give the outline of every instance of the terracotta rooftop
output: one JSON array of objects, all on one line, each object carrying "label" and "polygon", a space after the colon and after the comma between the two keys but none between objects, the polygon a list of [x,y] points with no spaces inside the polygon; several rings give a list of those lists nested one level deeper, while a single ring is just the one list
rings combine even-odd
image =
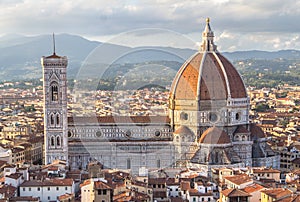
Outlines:
[{"label": "terracotta rooftop", "polygon": [[181,181],[180,185],[180,189],[183,191],[187,191],[187,190],[191,189],[190,184],[190,182],[188,181]]},{"label": "terracotta rooftop", "polygon": [[13,197],[9,198],[9,201],[12,202],[23,202],[21,201],[28,202],[38,202],[40,201],[38,197],[26,196],[22,196],[17,197]]},{"label": "terracotta rooftop", "polygon": [[204,132],[199,140],[199,143],[206,144],[226,144],[231,143],[231,142],[230,138],[226,132],[221,129],[217,127],[213,127],[209,128],[205,131]]},{"label": "terracotta rooftop", "polygon": [[149,178],[148,180],[148,184],[166,184],[166,178]]},{"label": "terracotta rooftop", "polygon": [[223,195],[230,198],[231,197],[245,196],[248,197],[246,196],[251,196],[251,195],[247,193],[242,190],[236,189],[225,189],[227,190],[223,190],[222,193]]},{"label": "terracotta rooftop", "polygon": [[16,180],[17,179],[23,176],[22,175],[21,173],[13,173],[7,176],[4,177],[9,178],[11,178]]},{"label": "terracotta rooftop", "polygon": [[240,185],[248,182],[253,181],[248,175],[244,174],[240,175],[228,176],[226,176],[223,178],[231,182],[232,183],[237,184],[235,185]]},{"label": "terracotta rooftop", "polygon": [[253,169],[253,173],[280,173],[280,170],[269,168],[253,168],[252,171]]},{"label": "terracotta rooftop", "polygon": [[96,190],[101,189],[101,190],[104,189],[112,189],[112,187],[111,187],[105,183],[101,181],[95,181],[94,183],[95,189],[98,189]]},{"label": "terracotta rooftop", "polygon": [[249,185],[243,189],[242,190],[247,193],[251,194],[251,193],[259,191],[263,189],[264,189],[266,188],[258,184],[254,183],[254,184]]},{"label": "terracotta rooftop", "polygon": [[30,187],[41,186],[39,187],[46,186],[72,186],[74,181],[72,180],[74,179],[51,179],[47,180],[42,180],[44,181],[36,180],[26,181],[22,184],[19,186],[24,187]]},{"label": "terracotta rooftop", "polygon": [[281,199],[274,201],[276,202],[299,202],[300,200],[300,195],[298,194],[296,194],[291,196]]},{"label": "terracotta rooftop", "polygon": [[272,189],[262,190],[261,192],[273,198],[274,199],[279,199],[286,196],[287,197],[291,195],[292,195],[293,192],[287,189],[281,188],[270,188]]},{"label": "terracotta rooftop", "polygon": [[75,194],[73,193],[67,193],[65,194],[61,195],[57,198],[61,201],[64,200],[71,198],[74,198],[75,196]]},{"label": "terracotta rooftop", "polygon": [[0,188],[0,194],[5,195],[7,197],[11,197],[15,195],[17,191],[17,188],[13,186],[9,185],[2,185]]}]

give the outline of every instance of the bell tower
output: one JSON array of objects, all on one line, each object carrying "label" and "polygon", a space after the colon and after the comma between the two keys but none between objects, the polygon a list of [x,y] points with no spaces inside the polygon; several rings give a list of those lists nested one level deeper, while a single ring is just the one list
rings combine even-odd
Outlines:
[{"label": "bell tower", "polygon": [[44,142],[45,156],[44,163],[47,164],[52,163],[52,161],[57,159],[61,160],[65,160],[68,165],[68,152],[67,121],[67,79],[66,74],[68,61],[66,56],[60,56],[56,55],[55,50],[55,46],[54,33],[53,35],[53,42],[54,50],[52,55],[45,57],[44,55],[41,59],[41,63],[43,68],[43,81],[44,103]]}]

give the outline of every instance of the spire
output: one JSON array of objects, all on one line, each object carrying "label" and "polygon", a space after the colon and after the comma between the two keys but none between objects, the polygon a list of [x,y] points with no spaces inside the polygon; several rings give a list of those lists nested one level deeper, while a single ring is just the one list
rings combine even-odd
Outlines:
[{"label": "spire", "polygon": [[53,32],[53,55],[56,55],[55,50],[55,36]]},{"label": "spire", "polygon": [[201,51],[216,51],[217,46],[213,43],[214,38],[214,34],[212,30],[211,31],[210,23],[210,19],[208,18],[206,18],[206,25],[204,30],[202,34],[202,40]]}]

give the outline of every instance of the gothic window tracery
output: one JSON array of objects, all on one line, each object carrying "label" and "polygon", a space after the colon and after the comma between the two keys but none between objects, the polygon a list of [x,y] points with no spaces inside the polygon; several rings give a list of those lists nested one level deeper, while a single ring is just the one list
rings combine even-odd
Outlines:
[{"label": "gothic window tracery", "polygon": [[50,124],[53,125],[54,125],[54,115],[52,113],[50,116]]},{"label": "gothic window tracery", "polygon": [[51,101],[58,101],[58,84],[55,82],[53,82],[50,87],[51,95]]},{"label": "gothic window tracery", "polygon": [[50,142],[50,146],[53,147],[55,146],[55,138],[52,136],[51,135]]},{"label": "gothic window tracery", "polygon": [[60,147],[61,145],[61,141],[60,136],[57,136],[56,139],[56,143],[57,147]]},{"label": "gothic window tracery", "polygon": [[56,116],[56,125],[60,125],[60,118],[58,113]]}]

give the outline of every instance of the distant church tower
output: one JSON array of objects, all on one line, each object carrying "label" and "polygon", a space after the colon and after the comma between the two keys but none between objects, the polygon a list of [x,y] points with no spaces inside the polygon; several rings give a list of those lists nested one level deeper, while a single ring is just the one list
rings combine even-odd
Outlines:
[{"label": "distant church tower", "polygon": [[43,56],[41,59],[41,63],[43,68],[43,80],[44,102],[44,135],[45,157],[45,164],[49,164],[56,159],[68,161],[68,157],[67,118],[67,78],[66,74],[68,61],[66,56],[61,57],[55,54],[55,45],[54,36],[53,34],[54,50],[53,54],[47,57]]}]

